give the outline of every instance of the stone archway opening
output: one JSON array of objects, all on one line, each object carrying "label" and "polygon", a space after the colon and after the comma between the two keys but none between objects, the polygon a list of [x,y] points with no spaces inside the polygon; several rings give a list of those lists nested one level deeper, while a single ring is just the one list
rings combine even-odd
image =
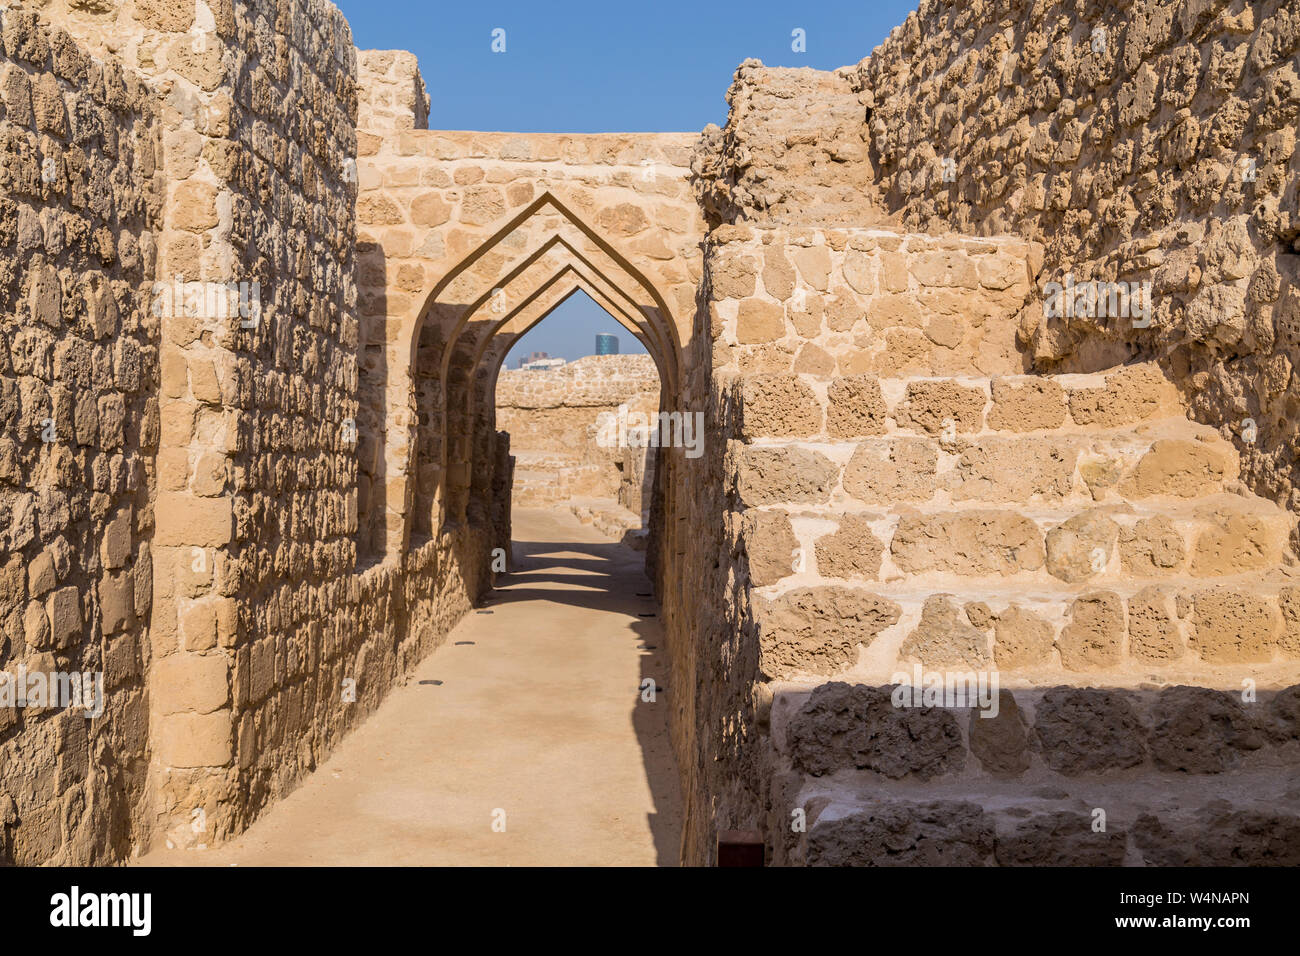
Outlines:
[{"label": "stone archway opening", "polygon": [[[590,295],[586,281],[575,281],[571,289],[557,283],[559,302],[539,321],[500,333],[485,350],[488,359],[481,368],[495,407],[495,429],[508,436],[511,463],[510,511],[535,508],[568,510],[603,533],[638,549],[645,548],[659,435],[661,381],[656,361],[637,333],[633,335]],[[606,343],[616,343],[613,354],[596,354],[596,331],[607,334]]]},{"label": "stone archway opening", "polygon": [[[494,553],[509,552],[510,502],[514,467],[508,437],[497,429],[495,396],[505,355],[512,344],[577,292],[588,296],[644,348],[649,361],[623,362],[628,371],[607,382],[613,395],[653,403],[653,407],[620,410],[621,400],[588,406],[593,418],[569,438],[587,465],[570,473],[585,473],[594,483],[586,489],[576,486],[568,497],[605,497],[611,508],[597,508],[602,524],[620,520],[642,548],[652,543],[656,529],[664,527],[664,489],[673,456],[659,453],[662,445],[693,438],[669,430],[659,442],[659,421],[681,424],[679,406],[681,331],[667,301],[646,273],[552,193],[546,192],[490,235],[434,284],[411,331],[410,375],[413,411],[409,433],[390,435],[407,457],[395,463],[401,499],[387,488],[381,499],[396,505],[400,541],[406,549],[420,549],[430,542],[466,539],[482,560],[474,563],[478,592],[489,586]],[[647,472],[641,448],[652,443],[656,450],[650,481],[623,489],[600,479],[620,470],[643,479]],[[564,373],[557,384],[561,392],[570,373]],[[619,494],[630,507],[619,513]]]}]

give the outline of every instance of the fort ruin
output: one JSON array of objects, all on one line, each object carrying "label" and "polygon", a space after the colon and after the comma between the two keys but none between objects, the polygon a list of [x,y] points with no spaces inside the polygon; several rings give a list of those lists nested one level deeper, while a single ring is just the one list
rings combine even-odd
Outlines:
[{"label": "fort ruin", "polygon": [[[772,864],[1300,864],[1300,582],[1297,571],[1300,303],[1299,12],[1287,0],[1138,0],[1123,10],[1089,0],[926,0],[863,62],[832,72],[739,65],[726,126],[692,133],[534,134],[441,130],[411,53],[355,50],[347,20],[326,0],[25,0],[0,10],[0,668],[12,674],[100,673],[103,711],[0,706],[0,860],[23,864],[115,863],[163,845],[219,844],[236,836],[304,780],[493,589],[493,551],[511,551],[511,492],[536,494],[513,451],[529,427],[500,365],[513,343],[579,289],[646,347],[654,373],[581,406],[606,411],[639,394],[652,410],[704,415],[703,455],[670,446],[614,463],[589,448],[531,462],[646,517],[642,544],[665,630],[672,743],[683,794],[681,862],[716,864],[720,832],[754,833]],[[899,674],[996,677],[997,716],[934,702],[897,706]],[[1045,307],[1067,278],[1150,289],[1149,313]],[[194,283],[233,292],[223,308],[160,306],[160,292]]]}]

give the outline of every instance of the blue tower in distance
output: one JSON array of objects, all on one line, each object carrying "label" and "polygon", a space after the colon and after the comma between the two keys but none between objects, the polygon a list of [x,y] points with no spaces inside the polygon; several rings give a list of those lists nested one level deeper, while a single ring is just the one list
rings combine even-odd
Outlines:
[{"label": "blue tower in distance", "polygon": [[596,335],[595,339],[596,355],[614,355],[619,354],[619,341],[616,335],[604,333]]}]

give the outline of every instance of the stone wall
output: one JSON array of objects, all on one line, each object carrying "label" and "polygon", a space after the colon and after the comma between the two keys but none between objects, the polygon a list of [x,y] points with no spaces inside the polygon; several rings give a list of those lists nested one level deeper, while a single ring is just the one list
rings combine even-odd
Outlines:
[{"label": "stone wall", "polygon": [[149,308],[162,206],[159,105],[139,79],[115,62],[93,59],[69,34],[20,9],[0,10],[0,426],[0,662],[13,692],[21,674],[84,673],[103,676],[102,714],[89,718],[83,708],[0,706],[0,862],[75,864],[123,856],[142,836],[150,746],[146,689],[154,527],[155,452],[159,441],[158,382],[159,321]]},{"label": "stone wall", "polygon": [[[1034,301],[1039,245],[1018,240],[926,237],[880,231],[741,227],[714,228],[705,255],[713,387],[711,435],[726,443],[719,476],[700,480],[692,522],[712,521],[724,538],[687,545],[701,589],[691,596],[721,623],[696,627],[694,669],[679,677],[700,689],[689,705],[698,736],[683,746],[689,808],[685,859],[712,861],[711,828],[763,831],[777,863],[890,863],[895,845],[945,844],[930,862],[954,862],[942,855],[1005,863],[1043,853],[1052,838],[1071,862],[1084,863],[1101,850],[1070,835],[1077,780],[1061,783],[1062,804],[1033,799],[1028,786],[992,785],[967,752],[995,761],[1015,740],[1048,764],[1028,777],[1050,783],[1054,747],[1086,749],[1082,742],[1023,727],[1015,715],[995,725],[959,712],[905,708],[890,702],[900,672],[991,674],[1029,714],[1046,686],[1187,686],[1215,700],[1244,685],[1270,688],[1285,719],[1300,671],[1300,644],[1291,618],[1294,516],[1241,485],[1238,451],[1212,429],[1189,421],[1178,388],[1155,362],[1094,374],[1029,375],[1015,337]],[[1125,824],[1099,858],[1136,864],[1165,859],[1178,834],[1206,817],[1209,800],[1245,797],[1226,784],[1206,783],[1178,800],[1172,831],[1153,837],[1138,802],[1116,781],[1106,804]],[[1249,808],[1291,828],[1300,806],[1278,804],[1277,771],[1294,758],[1293,727],[1276,725],[1263,695],[1241,718],[1279,746],[1258,763],[1258,791],[1273,794]],[[1085,702],[1135,754],[1152,748],[1104,696]],[[942,317],[966,331],[946,346],[927,334],[925,350],[907,350],[898,332],[929,328]],[[910,775],[939,780],[949,802],[918,803]],[[845,739],[861,745],[820,768],[807,754],[844,746]],[[1187,731],[1196,752],[1218,748],[1212,726]],[[1252,846],[1253,859],[1271,859],[1268,846]]]},{"label": "stone wall", "polygon": [[[989,719],[966,707],[899,708],[890,699],[894,688],[833,682],[777,703],[770,716],[782,766],[772,820],[775,864],[827,866],[1293,866],[1300,862],[1300,807],[1293,786],[1300,686],[1260,694],[1257,701],[1243,704],[1240,694],[1193,686],[1130,689],[1056,687],[1000,692],[998,716]],[[791,826],[795,807],[807,814],[803,833]]]},{"label": "stone wall", "polygon": [[364,115],[367,129],[428,129],[430,100],[418,67],[417,57],[406,51],[386,51],[368,50],[358,52],[358,85],[359,111]]},{"label": "stone wall", "polygon": [[852,67],[832,72],[809,69],[770,68],[753,59],[740,64],[726,97],[730,108],[726,128],[706,127],[693,153],[692,164],[697,196],[710,226],[747,222],[769,225],[866,227],[891,222],[878,199],[877,179],[869,151],[869,132],[864,128],[865,102]]},{"label": "stone wall", "polygon": [[[885,206],[911,229],[982,234],[1013,233],[1044,244],[1043,277],[1153,282],[1154,317],[1148,329],[1114,318],[1041,319],[1023,330],[1038,367],[1092,372],[1136,356],[1158,358],[1169,367],[1199,418],[1238,443],[1249,479],[1263,492],[1296,507],[1295,475],[1297,322],[1300,156],[1295,147],[1300,103],[1300,15],[1290,1],[1194,0],[1137,2],[1121,8],[1106,4],[1003,0],[967,3],[927,0],[859,67],[857,84],[866,104],[872,156]],[[1258,437],[1242,441],[1244,420],[1253,420]],[[943,160],[952,159],[949,181],[943,175]]]},{"label": "stone wall", "polygon": [[[4,667],[45,665],[105,671],[109,706],[97,720],[32,708],[0,711],[11,766],[40,784],[0,788],[1,852],[22,862],[115,860],[163,838],[171,845],[200,846],[243,830],[265,804],[286,792],[446,634],[487,581],[490,548],[502,534],[457,529],[376,567],[357,568],[357,445],[368,437],[358,415],[358,331],[355,284],[356,56],[346,22],[332,5],[309,1],[295,4],[42,6],[70,31],[46,28],[22,9],[4,12],[5,233],[13,251],[5,340],[7,512]],[[509,532],[508,508],[495,507],[494,522]],[[36,424],[52,419],[48,442]]]},{"label": "stone wall", "polygon": [[1025,361],[1016,343],[1016,316],[1037,307],[1033,286],[1042,252],[1038,245],[1005,238],[982,240],[951,236],[905,235],[886,230],[756,228],[742,225],[718,227],[710,236],[708,269],[713,299],[710,306],[714,338],[713,368],[745,375],[790,372],[824,377],[872,372],[881,376],[1014,373],[1024,371]]},{"label": "stone wall", "polygon": [[[156,840],[193,847],[234,835],[320,761],[491,585],[490,549],[509,547],[510,499],[531,443],[566,454],[612,402],[608,381],[558,405],[533,372],[497,374],[510,345],[580,288],[648,348],[664,411],[705,415],[703,455],[660,449],[651,486],[611,490],[648,517],[647,568],[664,611],[674,746],[686,801],[683,860],[712,863],[718,829],[762,830],[777,862],[1033,862],[1057,844],[1079,862],[1187,862],[1187,831],[1205,824],[1239,846],[1262,826],[1290,833],[1300,810],[1276,785],[1295,758],[1300,611],[1294,583],[1297,300],[1297,16],[1287,0],[1145,0],[1126,9],[1040,0],[927,1],[865,62],[833,73],[740,66],[726,128],[694,133],[572,135],[429,131],[426,88],[409,53],[354,50],[346,19],[325,0],[41,2],[0,11],[0,296],[4,296],[0,455],[0,667],[103,670],[108,694],[104,715],[0,708],[0,858],[26,862],[110,862]],[[1006,672],[1008,718],[984,722],[955,708],[881,709],[895,669],[908,665]],[[1152,320],[1045,316],[1044,285],[1072,279],[1152,283]],[[1122,839],[1082,842],[1076,758],[1100,739],[1098,772],[1117,795]],[[1169,791],[1164,774],[1197,774],[1187,800],[1153,822],[1122,794],[1125,779]],[[1224,692],[1246,680],[1263,692],[1243,713]],[[587,445],[577,466],[611,474],[609,457]],[[1229,850],[1212,843],[1191,862],[1220,861]]]},{"label": "stone wall", "polygon": [[510,434],[511,451],[515,459],[513,499],[516,506],[526,507],[565,501],[574,498],[603,498],[620,500],[636,514],[641,515],[647,446],[639,445],[602,445],[598,427],[607,415],[616,420],[621,406],[644,420],[659,413],[659,376],[649,355],[587,356],[553,370],[501,370],[496,383],[496,426]]}]

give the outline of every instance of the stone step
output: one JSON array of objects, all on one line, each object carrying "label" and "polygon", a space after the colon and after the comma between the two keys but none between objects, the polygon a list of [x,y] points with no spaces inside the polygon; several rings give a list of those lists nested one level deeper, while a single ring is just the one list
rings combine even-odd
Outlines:
[{"label": "stone step", "polygon": [[[838,465],[839,484],[832,487],[831,502],[841,507],[854,501],[870,505],[900,505],[930,501],[1043,503],[1198,498],[1236,487],[1240,464],[1236,450],[1209,428],[1181,420],[1166,420],[1135,428],[1090,434],[1054,432],[1031,436],[986,435],[958,436],[951,441],[936,437],[886,436],[859,439],[850,447],[804,445]],[[750,445],[749,455],[771,446],[763,444]]]},{"label": "stone step", "polygon": [[[976,701],[950,700],[940,707],[893,687],[833,682],[808,690],[775,686],[766,716],[781,763],[773,785],[772,827],[777,861],[832,865],[1183,865],[1300,864],[1300,685],[1263,689],[1252,695],[1194,685],[1130,691],[1062,686],[1014,691],[987,688]],[[803,811],[804,829],[789,825]]]},{"label": "stone step", "polygon": [[615,501],[600,499],[579,499],[571,503],[570,507],[575,516],[585,524],[589,524],[608,537],[622,542],[635,550],[644,550],[646,544],[647,532],[642,526],[641,518]]},{"label": "stone step", "polygon": [[1230,681],[1291,676],[1300,681],[1300,574],[1288,579],[1280,573],[1211,580],[1181,579],[1159,583],[1119,580],[1110,585],[1049,588],[1009,587],[992,588],[965,580],[960,587],[818,584],[754,594],[753,609],[761,670],[769,679],[815,680],[847,675],[884,681],[919,664],[928,669],[997,670],[1022,683],[1078,682],[1094,675],[1112,684],[1204,679],[1213,674]]},{"label": "stone step", "polygon": [[[828,379],[791,373],[778,373],[745,377],[737,386],[740,436],[746,442],[768,439],[843,440],[893,434],[958,437],[996,433],[1032,435],[1063,430],[1099,431],[1127,427],[1163,419],[1186,418],[1186,410],[1178,390],[1155,364],[1139,364],[1088,375],[916,378],[881,379],[869,374]],[[1225,423],[1235,435],[1248,431],[1246,419]]]},{"label": "stone step", "polygon": [[1067,504],[1082,507],[1120,502],[1174,504],[1229,492],[1255,498],[1239,481],[1240,468],[1237,450],[1208,428],[1185,421],[1102,435],[985,436],[944,441],[926,437],[873,437],[845,443],[795,442],[736,444],[728,456],[728,481],[746,509],[778,505],[836,513],[869,508],[899,510],[936,504],[971,505],[1015,504],[1039,508]]},{"label": "stone step", "polygon": [[982,587],[1060,590],[1063,585],[1106,586],[1122,582],[1167,583],[1179,578],[1197,581],[1279,571],[1297,564],[1290,540],[1295,528],[1295,516],[1262,499],[1223,493],[1192,501],[1145,501],[1078,508],[1067,504],[1014,508],[979,505],[902,507],[874,511],[796,510],[787,506],[746,511],[740,529],[752,586],[786,588],[825,579],[895,587],[968,588],[970,577],[979,577]]}]

